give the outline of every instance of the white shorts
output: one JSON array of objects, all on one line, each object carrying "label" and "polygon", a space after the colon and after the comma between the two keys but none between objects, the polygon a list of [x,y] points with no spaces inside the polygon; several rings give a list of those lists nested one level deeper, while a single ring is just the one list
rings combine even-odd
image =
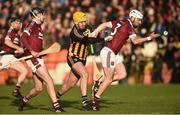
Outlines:
[{"label": "white shorts", "polygon": [[40,58],[36,58],[37,60],[37,61],[34,65],[32,61],[33,60],[28,60],[26,61],[28,66],[29,66],[33,73],[35,73],[38,67],[40,66],[44,66],[45,64],[44,65],[44,60]]},{"label": "white shorts", "polygon": [[113,51],[107,47],[105,47],[101,50],[100,54],[101,62],[102,62],[102,66],[108,68],[115,68],[115,67],[118,63],[122,63],[123,59],[123,56],[119,54],[115,55]]},{"label": "white shorts", "polygon": [[17,58],[13,55],[10,54],[6,55],[0,56],[0,69],[8,69],[11,63],[17,61]]}]

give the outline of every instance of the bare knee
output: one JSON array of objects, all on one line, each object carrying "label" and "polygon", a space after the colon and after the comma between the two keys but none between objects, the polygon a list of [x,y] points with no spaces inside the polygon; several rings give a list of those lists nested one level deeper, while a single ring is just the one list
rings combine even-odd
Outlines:
[{"label": "bare knee", "polygon": [[67,84],[70,88],[72,88],[77,84],[75,82],[72,82]]},{"label": "bare knee", "polygon": [[22,68],[18,70],[19,74],[25,76],[27,76],[28,72],[29,71],[25,68],[21,67]]},{"label": "bare knee", "polygon": [[46,77],[45,82],[48,86],[49,85],[53,84],[53,79],[49,76],[50,77]]},{"label": "bare knee", "polygon": [[35,88],[36,92],[42,92],[43,91],[43,87],[41,86],[36,86]]},{"label": "bare knee", "polygon": [[84,73],[81,75],[83,79],[84,78],[88,78],[88,73],[84,72],[86,73]]},{"label": "bare knee", "polygon": [[25,69],[20,73],[23,74],[25,76],[27,76],[28,72],[28,71],[29,70]]}]

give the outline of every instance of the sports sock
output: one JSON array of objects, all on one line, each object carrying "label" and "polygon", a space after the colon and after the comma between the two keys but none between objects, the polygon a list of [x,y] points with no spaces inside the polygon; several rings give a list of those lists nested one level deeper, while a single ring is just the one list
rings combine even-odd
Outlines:
[{"label": "sports sock", "polygon": [[20,84],[16,84],[15,90],[13,91],[18,92],[19,92],[19,91],[21,87],[21,85]]},{"label": "sports sock", "polygon": [[59,91],[57,91],[57,98],[59,98],[63,95],[59,93]]},{"label": "sports sock", "polygon": [[82,97],[82,102],[88,101],[87,100],[87,95],[83,96]]},{"label": "sports sock", "polygon": [[100,99],[100,96],[96,95],[94,97],[98,99]]},{"label": "sports sock", "polygon": [[28,99],[25,95],[23,98],[23,100],[26,104],[29,100],[29,97]]}]

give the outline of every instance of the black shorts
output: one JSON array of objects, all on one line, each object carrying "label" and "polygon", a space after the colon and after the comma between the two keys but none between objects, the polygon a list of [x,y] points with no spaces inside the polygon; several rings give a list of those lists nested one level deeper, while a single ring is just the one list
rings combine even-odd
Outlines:
[{"label": "black shorts", "polygon": [[72,56],[67,56],[67,63],[70,67],[74,75],[75,75],[79,80],[81,76],[80,76],[76,70],[72,68],[73,65],[78,62],[82,62],[82,63],[85,67],[86,61],[87,60],[82,60],[76,57]]}]

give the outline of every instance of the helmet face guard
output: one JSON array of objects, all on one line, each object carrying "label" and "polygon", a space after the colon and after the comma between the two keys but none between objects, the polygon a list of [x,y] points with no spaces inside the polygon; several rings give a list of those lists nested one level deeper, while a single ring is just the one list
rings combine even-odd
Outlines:
[{"label": "helmet face guard", "polygon": [[35,17],[39,14],[43,14],[42,15],[46,14],[47,11],[44,9],[36,7],[37,8],[33,8],[31,12],[31,16]]},{"label": "helmet face guard", "polygon": [[81,22],[87,22],[88,20],[86,14],[82,12],[75,12],[73,15],[73,20],[75,24],[77,24]]}]

